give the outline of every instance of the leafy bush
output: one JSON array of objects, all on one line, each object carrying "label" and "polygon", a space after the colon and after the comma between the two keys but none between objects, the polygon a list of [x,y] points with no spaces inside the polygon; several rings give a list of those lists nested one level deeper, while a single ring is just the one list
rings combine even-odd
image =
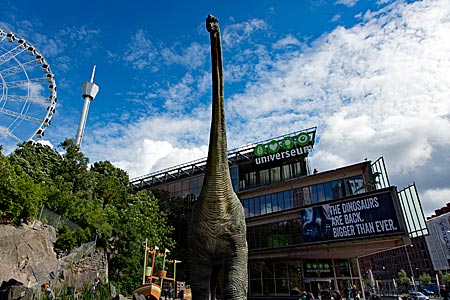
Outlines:
[{"label": "leafy bush", "polygon": [[170,238],[173,228],[167,224],[167,214],[160,211],[159,200],[144,190],[134,195],[129,186],[129,178],[126,172],[113,166],[109,161],[96,162],[89,169],[88,160],[72,140],[68,139],[59,145],[66,151],[62,155],[50,147],[38,144],[22,144],[7,158],[0,153],[0,217],[10,219],[17,223],[29,218],[35,218],[40,207],[45,207],[77,224],[81,228],[72,233],[67,226],[59,229],[59,235],[55,247],[64,250],[70,250],[83,243],[97,238],[97,245],[111,253],[108,267],[110,279],[121,294],[128,294],[141,282],[143,259],[143,243],[147,239],[162,249],[167,248],[174,250],[174,241]]}]

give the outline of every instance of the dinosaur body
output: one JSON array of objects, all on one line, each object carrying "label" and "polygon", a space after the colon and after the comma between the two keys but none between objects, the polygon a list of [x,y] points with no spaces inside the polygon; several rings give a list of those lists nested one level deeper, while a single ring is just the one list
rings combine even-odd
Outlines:
[{"label": "dinosaur body", "polygon": [[248,274],[247,267],[248,254],[244,211],[240,201],[233,189],[228,164],[224,103],[222,57],[220,33],[217,19],[210,14],[206,20],[206,27],[210,34],[211,44],[212,72],[212,116],[209,149],[203,186],[193,212],[193,217],[190,227],[189,242],[192,289],[193,300],[215,299],[216,286],[220,286],[222,293],[222,299],[247,299]]}]

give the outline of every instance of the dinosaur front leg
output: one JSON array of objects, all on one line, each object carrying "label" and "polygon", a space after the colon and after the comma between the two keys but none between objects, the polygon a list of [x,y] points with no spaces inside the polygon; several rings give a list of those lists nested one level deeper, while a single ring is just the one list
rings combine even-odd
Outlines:
[{"label": "dinosaur front leg", "polygon": [[193,299],[198,300],[211,300],[210,288],[212,267],[209,259],[203,256],[198,253],[198,255],[191,254],[190,265],[191,263],[191,287]]},{"label": "dinosaur front leg", "polygon": [[236,249],[232,255],[228,257],[225,261],[224,266],[224,282],[225,292],[224,290],[225,299],[230,300],[247,300],[248,277],[247,262],[248,256],[247,251],[242,251],[245,249]]}]

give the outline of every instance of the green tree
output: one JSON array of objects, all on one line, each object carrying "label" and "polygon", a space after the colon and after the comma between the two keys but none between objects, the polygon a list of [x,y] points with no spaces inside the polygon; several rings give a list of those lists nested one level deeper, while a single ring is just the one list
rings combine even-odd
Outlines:
[{"label": "green tree", "polygon": [[420,283],[421,282],[423,284],[431,284],[431,276],[428,274],[424,272],[419,276]]},{"label": "green tree", "polygon": [[94,183],[93,179],[88,171],[88,167],[89,159],[81,152],[79,148],[72,139],[67,139],[59,145],[66,151],[63,155],[63,159],[58,174],[63,177],[64,181],[72,183],[72,193],[81,193],[84,197],[91,196]]},{"label": "green tree", "polygon": [[129,178],[128,174],[124,171],[120,169],[115,167],[108,161],[100,161],[102,162],[97,162],[91,167],[90,171],[95,177],[96,183],[94,189],[94,198],[98,199],[102,199],[102,203],[104,206],[108,204],[113,204],[119,207],[127,204],[122,200],[127,199],[127,196],[130,192],[129,182]]},{"label": "green tree", "polygon": [[170,238],[172,227],[167,226],[167,218],[165,214],[159,211],[158,200],[146,191],[141,191],[134,195],[129,195],[129,204],[127,208],[119,211],[117,217],[114,221],[113,229],[114,233],[113,241],[110,245],[111,249],[121,249],[126,248],[127,252],[114,251],[110,261],[111,267],[116,271],[110,275],[111,280],[118,283],[118,287],[122,290],[130,291],[142,280],[143,250],[145,240],[148,239],[152,247],[156,245],[161,249],[167,248],[172,250],[174,246],[174,241]]},{"label": "green tree", "polygon": [[62,156],[58,153],[54,151],[51,147],[37,143],[33,144],[27,143],[21,143],[14,152],[9,155],[9,160],[13,163],[20,165],[25,172],[33,179],[35,183],[40,183],[45,185],[52,184],[53,179],[62,161]]},{"label": "green tree", "polygon": [[398,278],[395,279],[398,286],[401,287],[402,290],[407,290],[411,283],[410,279],[407,275],[406,271],[403,269],[401,269],[398,273]]},{"label": "green tree", "polygon": [[447,272],[443,272],[441,271],[440,270],[439,275],[443,281],[447,284],[450,283],[450,273],[446,271]]},{"label": "green tree", "polygon": [[9,220],[14,223],[19,223],[25,220],[36,217],[37,213],[43,202],[43,189],[39,184],[35,184],[31,177],[25,173],[21,166],[11,162],[4,156],[0,152],[0,218],[7,220]]}]

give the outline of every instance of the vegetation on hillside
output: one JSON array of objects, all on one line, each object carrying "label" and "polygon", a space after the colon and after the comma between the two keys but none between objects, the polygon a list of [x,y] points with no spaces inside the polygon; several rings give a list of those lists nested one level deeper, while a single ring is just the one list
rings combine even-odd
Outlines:
[{"label": "vegetation on hillside", "polygon": [[64,151],[63,155],[45,145],[24,143],[8,156],[2,155],[0,146],[0,219],[15,224],[36,218],[41,207],[47,208],[79,225],[81,229],[73,232],[66,228],[60,228],[58,240],[55,245],[60,249],[68,250],[85,242],[94,240],[97,236],[97,246],[102,247],[110,253],[109,262],[109,277],[120,293],[127,294],[142,281],[143,243],[147,239],[162,249],[166,248],[173,249],[175,244],[171,236],[173,228],[167,224],[167,215],[160,210],[158,200],[146,191],[134,193],[130,190],[128,173],[115,167],[108,161],[96,162],[92,166],[72,140],[66,140],[60,145]]}]

